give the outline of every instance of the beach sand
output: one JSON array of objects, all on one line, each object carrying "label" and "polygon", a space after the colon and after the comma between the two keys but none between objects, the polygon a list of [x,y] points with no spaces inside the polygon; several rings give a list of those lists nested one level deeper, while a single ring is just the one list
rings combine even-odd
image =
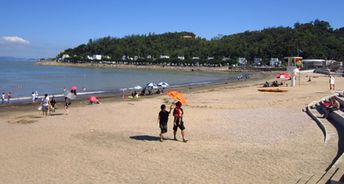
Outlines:
[{"label": "beach sand", "polygon": [[[310,83],[307,76],[302,78],[301,86],[287,87],[289,91],[285,93],[265,93],[256,91],[265,81],[253,81],[242,84],[226,84],[195,90],[184,89],[183,92],[189,103],[183,107],[188,144],[180,141],[166,140],[161,143],[158,138],[159,131],[157,116],[161,103],[172,102],[165,94],[136,101],[126,101],[105,102],[100,105],[78,106],[71,106],[69,115],[64,115],[62,103],[57,105],[61,108],[52,116],[42,118],[40,111],[19,112],[1,113],[0,128],[0,183],[296,183],[300,178],[304,179],[316,175],[322,174],[337,153],[337,146],[324,144],[323,134],[316,124],[301,110],[309,103],[329,94],[328,78],[322,75],[310,74],[315,76]],[[172,118],[170,115],[169,130],[165,137],[172,140]],[[336,78],[338,90],[344,88],[343,78]],[[178,137],[181,141],[179,130]]]}]

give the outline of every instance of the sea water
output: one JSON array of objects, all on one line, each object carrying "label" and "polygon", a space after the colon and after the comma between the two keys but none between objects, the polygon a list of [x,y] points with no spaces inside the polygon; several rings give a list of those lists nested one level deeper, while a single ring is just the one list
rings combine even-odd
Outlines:
[{"label": "sea water", "polygon": [[149,82],[153,82],[157,83],[162,81],[166,82],[172,86],[189,85],[203,83],[208,83],[221,80],[235,79],[238,74],[211,73],[199,72],[181,72],[149,70],[98,68],[69,67],[61,66],[46,66],[36,65],[35,61],[0,61],[0,93],[4,92],[6,93],[10,91],[12,92],[13,100],[20,99],[30,99],[31,93],[37,91],[41,95],[46,93],[50,94],[61,94],[65,87],[68,91],[71,86],[78,86],[78,92],[89,93],[98,93],[114,91],[120,91],[121,88],[130,88],[139,85],[143,87]]}]

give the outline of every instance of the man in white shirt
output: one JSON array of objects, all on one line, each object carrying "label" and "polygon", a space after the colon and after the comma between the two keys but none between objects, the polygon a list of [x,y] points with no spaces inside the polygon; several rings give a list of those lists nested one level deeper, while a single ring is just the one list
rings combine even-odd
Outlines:
[{"label": "man in white shirt", "polygon": [[330,75],[329,76],[329,81],[330,87],[330,91],[334,91],[335,89],[335,80],[334,76]]},{"label": "man in white shirt", "polygon": [[32,102],[33,104],[36,100],[36,95],[33,91],[32,93]]},{"label": "man in white shirt", "polygon": [[43,116],[47,116],[48,114],[48,110],[50,101],[48,96],[49,95],[45,94],[43,99],[42,100],[42,110]]}]

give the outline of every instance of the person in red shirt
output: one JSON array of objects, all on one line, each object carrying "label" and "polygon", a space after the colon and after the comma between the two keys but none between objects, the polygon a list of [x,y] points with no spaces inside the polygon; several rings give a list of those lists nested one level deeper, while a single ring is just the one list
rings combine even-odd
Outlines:
[{"label": "person in red shirt", "polygon": [[174,124],[173,128],[174,132],[174,140],[177,140],[176,135],[178,128],[181,130],[181,133],[183,141],[184,142],[186,143],[188,141],[185,138],[185,131],[184,133],[185,128],[183,120],[183,109],[181,108],[182,104],[182,103],[178,101],[176,104],[176,106],[173,112],[174,120]]}]

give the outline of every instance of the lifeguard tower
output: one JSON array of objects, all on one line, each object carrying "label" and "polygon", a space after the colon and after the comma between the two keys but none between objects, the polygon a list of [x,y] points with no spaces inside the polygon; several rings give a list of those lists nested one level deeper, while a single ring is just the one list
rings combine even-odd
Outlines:
[{"label": "lifeguard tower", "polygon": [[285,57],[284,60],[286,60],[288,64],[287,65],[287,74],[288,72],[291,76],[291,86],[294,87],[296,83],[296,76],[298,75],[299,77],[299,83],[300,81],[300,77],[299,73],[301,68],[302,68],[302,57]]}]

